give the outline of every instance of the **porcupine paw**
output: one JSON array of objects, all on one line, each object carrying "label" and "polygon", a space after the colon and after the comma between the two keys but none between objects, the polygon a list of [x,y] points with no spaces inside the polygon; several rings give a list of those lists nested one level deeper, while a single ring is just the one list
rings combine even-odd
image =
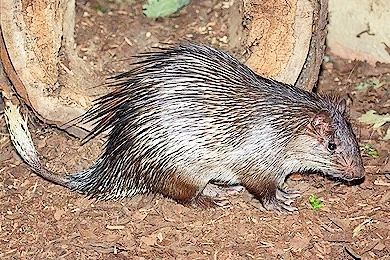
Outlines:
[{"label": "porcupine paw", "polygon": [[244,187],[238,185],[236,186],[222,186],[209,183],[205,186],[205,187],[202,192],[198,197],[197,199],[197,203],[204,206],[218,206],[222,207],[226,206],[230,204],[228,197],[239,194],[244,188]]},{"label": "porcupine paw", "polygon": [[295,201],[293,199],[300,196],[300,194],[294,191],[286,191],[281,189],[277,189],[276,192],[275,196],[268,199],[263,200],[262,202],[265,209],[269,210],[273,210],[279,212],[292,212],[297,210],[297,208],[290,205]]}]

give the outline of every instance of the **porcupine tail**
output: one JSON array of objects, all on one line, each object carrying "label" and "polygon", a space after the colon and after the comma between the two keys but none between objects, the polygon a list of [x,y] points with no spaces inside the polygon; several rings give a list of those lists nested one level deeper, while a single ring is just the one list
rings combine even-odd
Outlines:
[{"label": "porcupine tail", "polygon": [[20,113],[18,104],[17,106],[8,101],[5,101],[5,117],[8,129],[10,134],[10,138],[16,150],[23,160],[29,167],[32,170],[38,175],[45,179],[54,183],[68,188],[72,188],[71,185],[67,183],[66,178],[59,175],[53,173],[46,169],[43,165],[34,146],[27,124],[27,119],[24,119]]}]

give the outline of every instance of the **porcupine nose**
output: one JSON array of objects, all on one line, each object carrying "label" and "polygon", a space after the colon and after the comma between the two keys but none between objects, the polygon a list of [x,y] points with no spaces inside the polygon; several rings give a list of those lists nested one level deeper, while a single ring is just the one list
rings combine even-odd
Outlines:
[{"label": "porcupine nose", "polygon": [[362,162],[361,158],[356,159],[358,160],[351,160],[351,161],[347,167],[345,169],[345,179],[349,181],[354,181],[363,179],[365,175],[365,169]]}]

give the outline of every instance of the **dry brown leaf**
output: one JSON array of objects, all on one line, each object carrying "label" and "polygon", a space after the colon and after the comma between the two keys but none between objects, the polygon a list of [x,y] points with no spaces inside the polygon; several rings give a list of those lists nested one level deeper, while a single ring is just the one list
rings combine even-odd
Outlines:
[{"label": "dry brown leaf", "polygon": [[54,219],[58,221],[61,220],[63,213],[64,215],[66,211],[62,209],[56,209],[54,213]]},{"label": "dry brown leaf", "polygon": [[139,211],[135,211],[137,212],[133,215],[134,220],[138,221],[142,221],[143,220],[148,216],[148,212],[142,211],[143,212]]},{"label": "dry brown leaf", "polygon": [[153,234],[152,235],[146,236],[140,238],[140,241],[148,246],[151,246],[156,244],[157,240],[157,236]]},{"label": "dry brown leaf", "polygon": [[290,244],[292,251],[297,252],[301,251],[307,247],[310,243],[310,239],[307,237],[297,234],[291,239]]}]

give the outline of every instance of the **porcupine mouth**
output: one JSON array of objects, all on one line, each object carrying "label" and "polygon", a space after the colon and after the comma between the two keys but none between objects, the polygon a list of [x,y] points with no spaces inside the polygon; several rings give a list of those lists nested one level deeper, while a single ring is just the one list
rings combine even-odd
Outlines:
[{"label": "porcupine mouth", "polygon": [[359,185],[360,184],[364,182],[365,178],[365,176],[359,177],[347,177],[345,174],[341,173],[332,173],[334,174],[327,173],[323,173],[323,175],[327,178],[336,182],[340,182],[349,186]]},{"label": "porcupine mouth", "polygon": [[[324,177],[325,178],[333,181],[336,182],[342,183],[349,186],[353,186],[358,185],[364,182],[365,178],[365,176],[364,175],[360,177],[348,177],[344,172],[334,173],[327,172],[318,170],[316,171],[309,171],[311,170],[304,172],[306,173],[313,174],[313,173]],[[304,174],[303,171],[302,174]]]}]

